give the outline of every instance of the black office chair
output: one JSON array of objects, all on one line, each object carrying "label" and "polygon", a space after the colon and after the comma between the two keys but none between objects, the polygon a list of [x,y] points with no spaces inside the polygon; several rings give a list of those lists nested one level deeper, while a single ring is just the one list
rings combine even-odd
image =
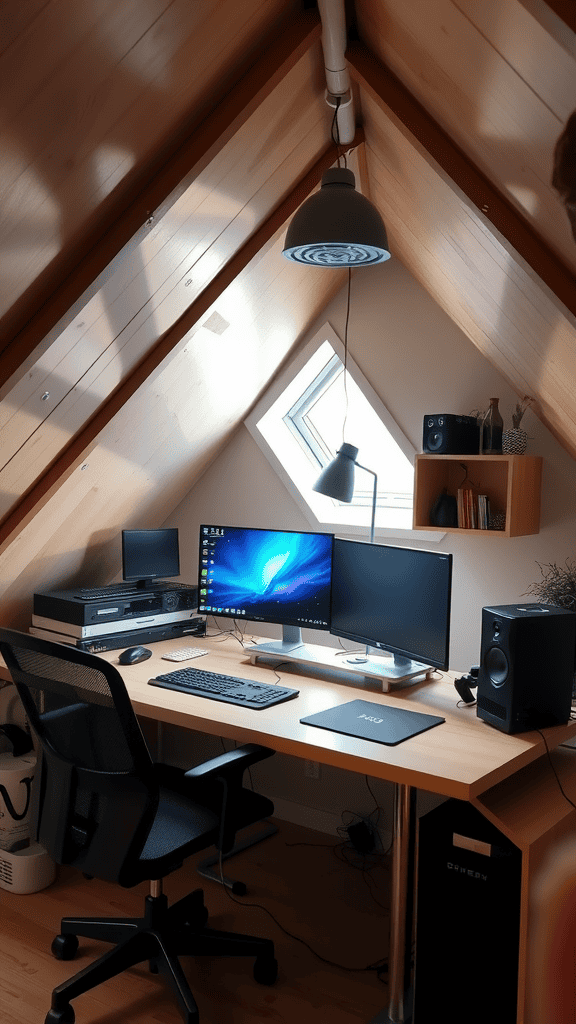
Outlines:
[{"label": "black office chair", "polygon": [[38,841],[58,864],[73,865],[86,875],[131,887],[146,879],[152,883],[141,919],[64,918],[51,950],[58,959],[69,960],[77,953],[79,935],[115,944],[114,948],[54,990],[45,1024],[74,1024],[75,1017],[70,1000],[130,967],[148,959],[152,972],[161,972],[173,987],[185,1024],[198,1024],[198,1010],[177,955],[255,956],[254,977],[259,983],[272,984],[278,971],[271,940],[208,929],[202,890],[198,889],[168,908],[161,878],[180,867],[186,857],[214,844],[224,853],[232,847],[236,830],[272,814],[272,802],[242,787],[244,769],[274,752],[261,746],[244,745],[187,771],[152,762],[118,669],[96,656],[12,630],[0,628],[0,648],[42,749],[40,784],[36,787]]}]

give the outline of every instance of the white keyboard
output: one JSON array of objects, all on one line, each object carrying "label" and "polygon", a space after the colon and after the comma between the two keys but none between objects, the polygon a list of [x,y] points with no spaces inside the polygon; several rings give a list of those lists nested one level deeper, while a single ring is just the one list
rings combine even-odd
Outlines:
[{"label": "white keyboard", "polygon": [[161,655],[163,659],[175,662],[189,660],[209,653],[208,649],[197,647],[188,647],[167,652]]}]

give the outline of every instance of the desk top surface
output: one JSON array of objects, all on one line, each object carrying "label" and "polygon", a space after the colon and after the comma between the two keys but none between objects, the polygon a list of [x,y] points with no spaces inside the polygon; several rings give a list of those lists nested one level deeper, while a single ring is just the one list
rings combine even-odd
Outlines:
[{"label": "desk top surface", "polygon": [[[405,689],[382,693],[377,682],[327,680],[313,677],[309,666],[301,672],[284,664],[275,671],[270,665],[250,663],[248,642],[244,649],[235,637],[170,640],[148,645],[153,652],[152,658],[133,666],[118,666],[118,650],[100,655],[120,668],[137,715],[245,742],[261,743],[281,752],[395,782],[405,783],[446,796],[471,799],[545,754],[545,744],[537,731],[513,735],[504,734],[477,717],[476,708],[457,707],[458,696],[453,685],[454,673],[438,673],[438,677]],[[445,717],[446,722],[393,747],[336,733],[299,723],[300,718],[357,698]],[[148,685],[150,677],[188,665],[199,667],[269,683],[277,681],[301,691],[296,699],[259,711]],[[161,653],[186,646],[209,648],[210,653],[191,662],[176,663],[161,659]],[[544,731],[550,748],[576,736],[576,721]]]}]

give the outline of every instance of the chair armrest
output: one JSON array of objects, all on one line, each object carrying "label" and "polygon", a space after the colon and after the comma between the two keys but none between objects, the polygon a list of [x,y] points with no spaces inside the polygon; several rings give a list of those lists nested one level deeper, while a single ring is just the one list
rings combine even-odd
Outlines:
[{"label": "chair armrest", "polygon": [[255,744],[246,744],[230,751],[226,752],[192,768],[185,772],[184,778],[190,780],[200,780],[204,782],[214,780],[219,776],[242,772],[253,764],[274,754],[274,750]]},{"label": "chair armrest", "polygon": [[[274,754],[274,750],[255,744],[247,744],[213,758],[185,772],[183,777],[188,781],[196,783],[199,791],[195,793],[196,798],[211,806],[216,798],[218,803],[220,818],[220,826],[219,837],[216,843],[217,849],[225,853],[233,849],[237,825],[237,808],[243,792],[242,781],[244,770],[257,762]],[[217,799],[214,790],[215,786],[219,794]]]}]

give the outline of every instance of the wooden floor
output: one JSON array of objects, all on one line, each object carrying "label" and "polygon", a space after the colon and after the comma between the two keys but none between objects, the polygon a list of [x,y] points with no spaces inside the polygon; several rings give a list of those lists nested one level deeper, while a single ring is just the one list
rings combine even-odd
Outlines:
[{"label": "wooden floor", "polygon": [[[201,1024],[251,1024],[259,1021],[282,1024],[366,1024],[386,1005],[387,989],[374,971],[351,971],[324,963],[296,939],[287,937],[264,911],[246,906],[252,902],[263,904],[292,935],[300,937],[325,959],[349,967],[364,967],[386,957],[388,944],[389,870],[386,862],[365,873],[344,863],[333,853],[338,839],[281,822],[278,834],[238,855],[226,865],[229,874],[246,882],[249,893],[236,904],[214,883],[198,879],[194,858],[164,883],[170,902],[200,886],[204,888],[211,926],[273,938],[280,972],[274,987],[259,986],[252,978],[251,960],[182,960],[199,1006]],[[60,917],[67,914],[104,916],[113,914],[140,915],[146,885],[126,891],[62,868],[52,886],[36,894],[18,895],[0,888],[0,1024],[43,1024],[52,989],[109,947],[83,938],[74,962],[55,961],[49,950],[53,936],[58,933]],[[77,1024],[179,1024],[181,1016],[162,980],[142,966],[131,970],[73,1001]]]}]

